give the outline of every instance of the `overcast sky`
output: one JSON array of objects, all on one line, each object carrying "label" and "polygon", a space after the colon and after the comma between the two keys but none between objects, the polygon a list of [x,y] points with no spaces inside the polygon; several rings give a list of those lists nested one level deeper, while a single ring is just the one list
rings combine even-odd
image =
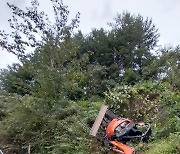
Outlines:
[{"label": "overcast sky", "polygon": [[[153,22],[159,30],[160,35],[159,44],[163,46],[168,45],[177,46],[180,42],[180,0],[63,0],[64,4],[68,5],[68,8],[70,12],[70,18],[73,18],[77,12],[81,12],[80,21],[80,25],[79,29],[84,33],[90,32],[92,28],[100,28],[102,27],[106,29],[108,28],[107,23],[113,21],[113,18],[116,17],[117,13],[122,13],[123,11],[127,11],[135,15],[140,14],[145,18],[147,17],[152,18]],[[7,20],[11,17],[11,10],[7,7],[6,3],[8,2],[16,5],[23,8],[29,4],[30,0],[0,0],[0,29],[8,31],[8,24]],[[14,55],[8,53],[0,48],[0,68],[4,68],[8,65],[18,61]],[[49,12],[51,16],[51,10],[49,0],[38,0],[41,4],[41,10]]]}]

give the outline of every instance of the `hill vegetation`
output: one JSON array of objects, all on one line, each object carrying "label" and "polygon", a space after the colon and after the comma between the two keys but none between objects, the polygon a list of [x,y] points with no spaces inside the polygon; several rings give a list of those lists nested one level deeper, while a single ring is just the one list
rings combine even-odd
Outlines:
[{"label": "hill vegetation", "polygon": [[[68,7],[63,4],[61,0],[51,0],[54,12],[54,20],[50,20],[44,12],[39,10],[39,2],[35,0],[31,0],[31,6],[23,10],[14,5],[8,4],[13,13],[12,17],[9,21],[13,32],[7,33],[1,29],[0,34],[0,46],[9,52],[17,55],[21,63],[10,66],[6,69],[1,70],[0,76],[0,148],[7,154],[22,154],[27,153],[29,146],[32,154],[61,154],[65,153],[70,154],[74,153],[79,154],[101,154],[112,153],[108,149],[89,135],[90,128],[102,104],[107,104],[112,111],[119,116],[131,118],[135,121],[145,121],[151,123],[153,132],[149,143],[139,143],[134,145],[138,154],[176,154],[180,153],[180,65],[180,47],[163,48],[161,49],[157,48],[157,44],[159,37],[158,30],[151,19],[125,12],[118,14],[114,21],[108,25],[112,28],[108,31],[104,29],[93,29],[90,33],[85,35],[80,31],[75,33],[74,30],[78,27],[79,19],[79,12],[74,19],[69,20],[68,16],[69,14]],[[27,54],[29,48],[33,51]]]}]

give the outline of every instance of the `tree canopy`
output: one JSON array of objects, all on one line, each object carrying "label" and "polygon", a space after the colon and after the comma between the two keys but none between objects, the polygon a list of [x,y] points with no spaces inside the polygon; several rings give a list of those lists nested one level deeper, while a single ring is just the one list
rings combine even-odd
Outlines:
[{"label": "tree canopy", "polygon": [[[6,3],[12,11],[12,19],[8,20],[12,31],[6,32],[0,29],[0,47],[16,55],[20,60],[22,64],[14,64],[6,69],[0,70],[0,146],[5,153],[15,153],[22,154],[27,153],[29,144],[31,148],[31,153],[84,153],[97,154],[108,153],[108,149],[103,146],[97,141],[89,136],[89,132],[92,122],[95,118],[101,105],[105,102],[113,112],[122,117],[128,117],[135,121],[147,121],[152,124],[153,134],[149,143],[134,145],[139,153],[160,153],[176,153],[180,150],[178,145],[179,129],[179,103],[180,99],[179,90],[179,73],[180,51],[179,47],[166,49],[157,49],[157,43],[160,36],[156,27],[153,23],[151,19],[125,12],[117,15],[112,23],[109,23],[110,30],[100,29],[94,29],[86,35],[79,31],[75,33],[74,29],[78,27],[80,14],[76,14],[74,19],[69,20],[69,11],[67,6],[63,4],[62,0],[50,0],[54,14],[54,19],[49,19],[47,14],[39,9],[39,2],[36,0],[32,0],[30,7],[22,9],[12,4]],[[154,48],[161,54],[154,54]],[[30,49],[32,53],[26,53]],[[165,145],[159,148],[161,144]]]}]

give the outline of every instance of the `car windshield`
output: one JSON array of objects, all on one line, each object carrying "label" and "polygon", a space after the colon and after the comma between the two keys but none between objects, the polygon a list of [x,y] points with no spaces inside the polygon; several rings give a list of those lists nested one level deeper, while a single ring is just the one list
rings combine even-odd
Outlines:
[{"label": "car windshield", "polygon": [[126,121],[122,122],[119,126],[116,127],[116,131],[119,132],[126,127],[129,123],[128,121]]}]

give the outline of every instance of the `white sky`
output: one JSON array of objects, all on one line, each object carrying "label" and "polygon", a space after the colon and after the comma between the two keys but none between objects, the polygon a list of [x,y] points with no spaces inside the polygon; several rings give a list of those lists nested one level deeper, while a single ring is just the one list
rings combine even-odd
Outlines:
[{"label": "white sky", "polygon": [[[84,33],[90,32],[92,28],[100,28],[102,27],[106,29],[108,28],[107,23],[113,21],[113,18],[116,17],[117,13],[122,13],[123,11],[127,11],[133,14],[141,14],[145,18],[147,17],[152,18],[153,22],[159,30],[160,36],[159,40],[159,45],[170,45],[177,46],[180,42],[180,0],[64,0],[63,2],[67,5],[70,12],[70,18],[73,18],[77,12],[81,12],[80,21],[80,25],[79,29]],[[8,31],[9,30],[7,21],[11,16],[11,10],[7,7],[6,3],[9,2],[17,5],[21,8],[27,6],[31,0],[0,0],[0,29]],[[14,55],[8,53],[0,48],[0,68],[4,68],[8,65],[18,61]],[[51,10],[49,0],[38,0],[41,4],[41,8],[45,11],[52,13]]]}]

